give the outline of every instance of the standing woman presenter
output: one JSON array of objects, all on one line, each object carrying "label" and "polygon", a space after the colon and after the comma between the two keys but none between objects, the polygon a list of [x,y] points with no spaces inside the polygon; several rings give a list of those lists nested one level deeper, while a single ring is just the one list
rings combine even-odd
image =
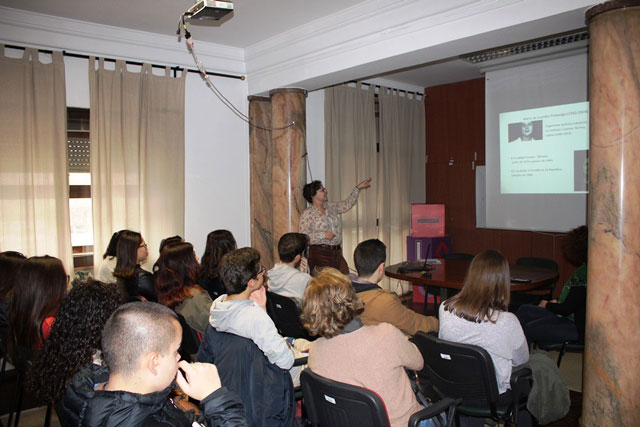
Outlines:
[{"label": "standing woman presenter", "polygon": [[314,181],[303,186],[303,196],[310,205],[302,214],[300,220],[300,232],[308,235],[310,239],[309,254],[308,260],[310,273],[314,274],[315,267],[333,267],[345,274],[349,273],[348,265],[342,254],[342,235],[341,214],[351,209],[357,201],[360,191],[369,188],[371,184],[371,177],[358,184],[347,198],[339,203],[328,202],[328,193],[321,181]]}]

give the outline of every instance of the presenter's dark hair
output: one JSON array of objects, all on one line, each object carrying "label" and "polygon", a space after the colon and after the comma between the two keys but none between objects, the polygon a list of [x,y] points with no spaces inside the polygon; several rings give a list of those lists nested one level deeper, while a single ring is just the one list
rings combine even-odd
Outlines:
[{"label": "presenter's dark hair", "polygon": [[117,244],[121,233],[126,230],[121,230],[114,233],[113,234],[111,238],[104,254],[103,255],[103,259],[105,259],[109,256],[110,257],[116,257],[117,253]]},{"label": "presenter's dark hair", "polygon": [[27,258],[22,253],[14,251],[6,251],[0,253],[0,302],[8,301],[14,288],[15,277],[20,267]]},{"label": "presenter's dark hair", "polygon": [[170,308],[174,308],[191,295],[190,288],[200,288],[197,284],[197,280],[200,270],[200,266],[197,262],[192,244],[187,242],[169,244],[161,253],[157,263],[157,275],[155,281],[155,286],[158,302]]},{"label": "presenter's dark hair", "polygon": [[368,277],[372,275],[381,263],[385,262],[386,258],[386,247],[384,243],[377,239],[369,239],[358,244],[354,252],[354,261],[358,275],[361,277]]},{"label": "presenter's dark hair", "polygon": [[120,235],[117,246],[117,262],[113,274],[116,277],[126,279],[132,277],[134,274],[137,263],[137,252],[142,242],[142,237],[140,233],[128,230],[123,230]]},{"label": "presenter's dark hair", "polygon": [[237,249],[236,241],[233,235],[230,231],[222,229],[212,231],[208,234],[205,251],[201,259],[202,271],[203,275],[209,278],[214,278],[218,277],[222,258],[225,254]]},{"label": "presenter's dark hair", "polygon": [[481,323],[486,321],[497,322],[496,312],[507,311],[510,299],[510,274],[509,265],[506,259],[500,252],[493,250],[485,250],[473,258],[463,284],[463,288],[458,294],[444,302],[444,309],[453,313],[459,317],[472,322]]},{"label": "presenter's dark hair", "polygon": [[41,332],[43,321],[48,317],[54,316],[66,294],[67,282],[67,276],[62,262],[57,258],[49,256],[29,257],[22,265],[16,274],[14,290],[11,298],[9,318],[9,355],[17,361],[20,351],[24,349],[29,350],[39,348],[42,340]]},{"label": "presenter's dark hair", "polygon": [[297,255],[302,254],[309,244],[309,236],[305,234],[293,232],[284,234],[280,239],[278,243],[278,251],[279,257],[282,262],[289,263],[293,261]]},{"label": "presenter's dark hair", "polygon": [[231,295],[243,292],[247,287],[249,280],[257,278],[260,271],[260,253],[255,249],[250,247],[246,247],[227,253],[222,259],[220,270],[220,276],[224,284],[227,293]]},{"label": "presenter's dark hair", "polygon": [[140,357],[151,352],[156,352],[165,356],[170,350],[170,346],[179,331],[177,317],[172,310],[160,304],[149,302],[133,302],[119,306],[108,319],[102,332],[102,342],[103,356],[111,374],[129,376],[135,373],[138,366]]},{"label": "presenter's dark hair", "polygon": [[587,226],[580,226],[569,231],[564,238],[562,245],[563,254],[568,261],[575,266],[578,267],[587,262],[588,248],[588,230]]},{"label": "presenter's dark hair", "polygon": [[57,313],[55,322],[51,330],[51,334],[44,344],[43,350],[36,359],[28,377],[28,385],[30,389],[46,402],[54,402],[59,400],[75,373],[83,366],[91,362],[92,358],[96,351],[101,349],[101,334],[106,321],[120,304],[122,297],[116,284],[109,284],[89,279],[88,281],[75,285],[64,300]]},{"label": "presenter's dark hair", "polygon": [[323,186],[321,181],[317,180],[310,182],[303,187],[303,196],[307,202],[311,204],[313,199],[313,198],[316,194]]}]

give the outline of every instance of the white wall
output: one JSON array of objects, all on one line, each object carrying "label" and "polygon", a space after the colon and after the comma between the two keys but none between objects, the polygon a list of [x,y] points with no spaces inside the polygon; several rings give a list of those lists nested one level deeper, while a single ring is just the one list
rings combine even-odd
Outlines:
[{"label": "white wall", "polygon": [[[194,244],[198,256],[202,255],[206,242],[206,234],[216,229],[229,229],[234,235],[239,247],[250,245],[249,133],[247,124],[237,117],[221,103],[207,87],[198,75],[190,73],[186,80],[185,132],[185,238]],[[211,78],[214,83],[236,107],[243,111],[247,111],[247,82],[225,78]]]}]

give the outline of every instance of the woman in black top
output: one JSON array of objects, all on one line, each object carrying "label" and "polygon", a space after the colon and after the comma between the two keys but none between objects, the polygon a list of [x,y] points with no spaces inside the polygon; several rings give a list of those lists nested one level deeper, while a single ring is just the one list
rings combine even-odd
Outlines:
[{"label": "woman in black top", "polygon": [[126,301],[145,300],[155,302],[157,301],[156,293],[154,287],[154,279],[151,273],[141,268],[140,264],[144,262],[148,256],[148,252],[147,245],[140,233],[128,230],[121,231],[117,246],[117,263],[115,268],[113,274],[117,279]]}]

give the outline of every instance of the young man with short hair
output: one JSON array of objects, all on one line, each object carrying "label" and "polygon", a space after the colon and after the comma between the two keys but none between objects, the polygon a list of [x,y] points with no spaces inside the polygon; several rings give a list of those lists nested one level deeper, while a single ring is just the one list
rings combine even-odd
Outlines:
[{"label": "young man with short hair", "polygon": [[[216,366],[210,364],[181,362],[178,352],[181,343],[182,329],[173,311],[159,304],[147,302],[134,302],[118,307],[104,326],[102,337],[103,356],[108,368],[92,364],[81,369],[69,385],[63,399],[57,409],[62,425],[177,426],[247,426],[243,406],[238,397],[221,386]],[[177,408],[170,396],[174,380],[186,394],[200,401],[201,413],[185,412]]]},{"label": "young man with short hair", "polygon": [[298,233],[286,233],[280,239],[278,243],[278,252],[280,260],[273,268],[268,271],[269,285],[269,290],[277,294],[291,298],[299,306],[308,282],[311,278],[307,271],[308,268],[305,253],[308,246],[309,238],[306,234]]},{"label": "young man with short hair", "polygon": [[365,304],[365,311],[359,316],[365,325],[376,325],[383,322],[391,324],[399,329],[407,335],[413,335],[418,331],[438,331],[438,321],[435,317],[422,315],[411,310],[403,305],[398,296],[394,293],[383,290],[378,284],[384,277],[384,273],[386,257],[386,246],[379,239],[372,239],[361,242],[354,251],[354,261],[358,274],[357,279],[352,280],[352,284],[357,294]]},{"label": "young man with short hair", "polygon": [[269,361],[282,369],[289,370],[294,364],[294,354],[284,338],[278,332],[274,323],[263,308],[249,298],[252,293],[259,290],[263,285],[265,280],[265,270],[260,263],[260,253],[255,249],[247,247],[227,253],[222,259],[220,269],[220,275],[227,292],[216,299],[211,306],[209,324],[219,332],[226,332],[247,338],[253,341],[267,357]]}]

